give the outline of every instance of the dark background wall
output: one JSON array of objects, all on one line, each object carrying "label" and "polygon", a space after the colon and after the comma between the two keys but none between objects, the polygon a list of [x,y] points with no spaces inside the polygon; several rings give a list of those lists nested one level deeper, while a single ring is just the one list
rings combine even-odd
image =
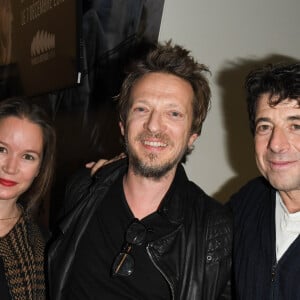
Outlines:
[{"label": "dark background wall", "polygon": [[[157,40],[161,21],[164,0],[85,0],[78,3],[77,19],[78,51],[77,63],[81,78],[80,83],[61,89],[48,91],[47,93],[32,95],[32,100],[45,108],[53,118],[58,136],[56,175],[51,193],[42,208],[41,221],[47,226],[49,221],[51,226],[56,222],[62,206],[65,186],[71,175],[88,162],[102,158],[111,158],[122,151],[122,145],[118,125],[118,116],[116,112],[113,97],[117,95],[124,76],[124,67],[142,51],[145,50],[144,45]],[[18,73],[18,61],[9,66],[2,64],[0,68],[0,99],[26,94],[25,90],[20,83],[20,77]],[[46,80],[51,80],[51,76],[44,75]],[[61,72],[59,65],[55,71]]]}]

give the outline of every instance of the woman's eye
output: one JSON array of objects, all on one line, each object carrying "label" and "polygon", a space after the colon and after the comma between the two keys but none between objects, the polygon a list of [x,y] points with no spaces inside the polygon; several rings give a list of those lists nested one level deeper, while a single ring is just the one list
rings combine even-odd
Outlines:
[{"label": "woman's eye", "polygon": [[0,153],[6,153],[7,151],[5,147],[1,146],[0,147]]},{"label": "woman's eye", "polygon": [[35,160],[35,157],[32,155],[30,154],[26,154],[22,157],[26,160]]}]

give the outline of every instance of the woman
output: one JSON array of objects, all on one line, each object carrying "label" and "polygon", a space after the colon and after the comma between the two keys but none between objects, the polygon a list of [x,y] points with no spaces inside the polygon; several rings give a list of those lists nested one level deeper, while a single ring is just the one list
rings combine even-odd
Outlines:
[{"label": "woman", "polygon": [[33,216],[43,198],[50,188],[54,165],[55,141],[56,143],[55,131],[45,113],[40,107],[31,103],[29,99],[18,98],[0,102],[0,296],[1,300],[8,299],[45,299],[44,256],[44,240],[39,228],[33,220]]}]

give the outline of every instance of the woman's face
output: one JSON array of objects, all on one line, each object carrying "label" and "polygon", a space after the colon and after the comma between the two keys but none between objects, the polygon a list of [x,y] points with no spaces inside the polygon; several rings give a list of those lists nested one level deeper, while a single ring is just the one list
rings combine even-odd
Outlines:
[{"label": "woman's face", "polygon": [[35,178],[38,174],[42,159],[43,147],[43,138],[42,129],[37,125],[25,118],[21,119],[20,118],[11,116],[0,119],[0,201],[11,201],[16,202],[19,196],[25,192],[30,186]]}]

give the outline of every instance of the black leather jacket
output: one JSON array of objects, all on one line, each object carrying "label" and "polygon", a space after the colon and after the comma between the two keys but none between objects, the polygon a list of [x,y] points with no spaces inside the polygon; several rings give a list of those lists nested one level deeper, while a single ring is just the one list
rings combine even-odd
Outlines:
[{"label": "black leather jacket", "polygon": [[[181,164],[177,169],[176,178],[176,190],[173,198],[165,202],[159,211],[177,228],[172,232],[147,245],[147,252],[154,265],[162,274],[168,283],[172,294],[172,300],[196,300],[231,299],[230,292],[231,247],[232,242],[231,229],[231,217],[226,208],[209,197],[197,186],[188,180]],[[67,189],[66,198],[67,213],[59,226],[58,235],[50,245],[48,253],[49,284],[50,300],[56,300],[65,299],[64,292],[78,243],[96,207],[102,200],[113,182],[120,176],[120,172],[125,173],[127,168],[126,159],[104,166],[92,179],[87,170],[73,178]]]}]

